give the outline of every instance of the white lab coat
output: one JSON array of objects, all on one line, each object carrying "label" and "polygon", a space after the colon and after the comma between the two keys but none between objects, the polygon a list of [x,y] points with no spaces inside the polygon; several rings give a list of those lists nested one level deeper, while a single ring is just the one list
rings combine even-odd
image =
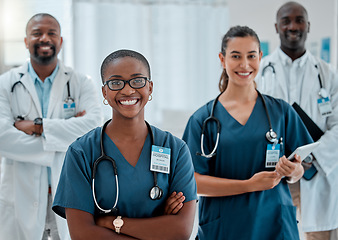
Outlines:
[{"label": "white lab coat", "polygon": [[[332,67],[321,60],[316,58],[307,51],[306,54],[292,63],[290,58],[278,48],[270,55],[262,59],[260,68],[260,72],[256,78],[257,88],[263,93],[279,98],[283,99],[291,104],[296,101],[302,108],[325,133],[320,139],[321,144],[315,149],[313,153],[317,161],[313,162],[319,171],[312,180],[308,181],[302,178],[300,181],[301,197],[301,214],[302,230],[306,232],[330,230],[338,228],[338,122],[338,80],[337,73]],[[328,91],[333,109],[333,115],[329,117],[323,118],[320,114],[317,102],[319,95],[320,86],[318,76],[318,71],[315,66],[319,66],[319,71],[324,88]],[[271,67],[266,68],[263,79],[261,75],[263,68],[271,62],[275,69],[275,77],[273,76]],[[294,65],[291,70],[290,64]]]},{"label": "white lab coat", "polygon": [[[52,86],[47,116],[43,121],[44,137],[29,135],[16,129],[13,124],[17,115],[24,115],[30,111],[25,120],[31,120],[42,116],[41,107],[32,79],[27,71],[28,63],[20,67],[11,70],[0,76],[0,155],[2,156],[1,169],[0,200],[0,240],[6,240],[38,240],[42,239],[45,223],[48,194],[47,166],[51,167],[52,193],[54,197],[66,150],[70,144],[80,136],[102,123],[101,107],[96,84],[88,77],[76,73],[71,69],[59,62],[59,69]],[[76,104],[76,113],[85,109],[86,113],[83,117],[72,117],[68,119],[63,119],[63,103],[68,94],[67,87],[68,80],[70,87],[70,93]],[[56,215],[59,234],[61,239],[70,239],[65,220]],[[19,80],[23,83],[15,86],[13,94],[11,92],[12,85]]]}]

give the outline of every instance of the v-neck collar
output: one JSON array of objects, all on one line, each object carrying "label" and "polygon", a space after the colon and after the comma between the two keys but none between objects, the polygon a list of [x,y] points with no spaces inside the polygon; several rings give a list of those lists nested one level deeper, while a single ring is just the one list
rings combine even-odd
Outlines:
[{"label": "v-neck collar", "polygon": [[[122,164],[124,165],[122,166],[134,168],[132,169],[139,168],[137,167],[143,163],[139,163],[144,159],[149,159],[149,165],[150,167],[150,163],[151,143],[150,136],[149,131],[146,138],[140,155],[135,166],[131,165],[125,158],[111,138],[105,133],[104,132],[104,137],[103,142],[106,155],[107,155],[114,159],[118,165]],[[144,148],[147,147],[150,146],[149,149]]]},{"label": "v-neck collar", "polygon": [[229,118],[238,125],[238,126],[243,128],[247,126],[250,121],[251,123],[251,119],[253,118],[257,108],[258,101],[261,101],[260,97],[258,96],[260,95],[258,95],[254,106],[252,110],[248,119],[244,125],[240,123],[237,119],[232,116],[223,105],[222,103],[218,101],[218,102],[221,107],[225,112],[228,117]]}]

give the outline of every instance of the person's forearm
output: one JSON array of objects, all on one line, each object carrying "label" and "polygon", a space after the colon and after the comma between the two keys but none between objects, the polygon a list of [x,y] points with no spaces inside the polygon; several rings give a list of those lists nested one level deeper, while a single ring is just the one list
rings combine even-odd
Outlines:
[{"label": "person's forearm", "polygon": [[[188,202],[184,203],[184,206],[177,215],[165,215],[156,217],[148,218],[127,218],[121,217],[124,223],[120,230],[122,235],[123,234],[134,237],[138,239],[146,240],[149,239],[157,239],[161,240],[170,239],[176,240],[183,239],[189,239],[191,235],[193,226],[195,211],[196,202],[195,200]],[[112,217],[110,219],[106,219],[104,226],[112,230],[115,230],[112,221],[116,218]]]},{"label": "person's forearm", "polygon": [[237,180],[220,178],[212,176],[197,174],[195,174],[195,176],[197,184],[197,191],[199,195],[203,196],[212,197],[216,197],[236,195],[237,195],[252,191],[250,189],[250,185],[248,181],[249,180]]},{"label": "person's forearm", "polygon": [[281,178],[280,174],[276,172],[270,171],[263,171],[261,172],[255,173],[252,177],[246,180],[241,180],[221,178],[195,173],[195,177],[197,185],[197,191],[199,195],[210,197],[216,197],[237,195],[250,192],[261,191],[268,190],[273,188],[280,182]]},{"label": "person's forearm", "polygon": [[94,239],[103,240],[110,239],[117,240],[136,239],[122,234],[119,235],[112,230],[102,226],[97,225],[94,220],[93,216],[89,213],[75,209],[66,208],[66,214],[68,226],[70,234],[72,240],[90,240]]},{"label": "person's forearm", "polygon": [[79,228],[76,232],[74,228],[70,231],[71,239],[74,240],[84,240],[88,239],[89,240],[96,239],[101,240],[99,239],[106,240],[104,239],[121,240],[126,240],[135,239],[135,238],[122,234],[118,234],[111,230],[106,228],[95,225],[92,225],[92,226],[80,229]]}]

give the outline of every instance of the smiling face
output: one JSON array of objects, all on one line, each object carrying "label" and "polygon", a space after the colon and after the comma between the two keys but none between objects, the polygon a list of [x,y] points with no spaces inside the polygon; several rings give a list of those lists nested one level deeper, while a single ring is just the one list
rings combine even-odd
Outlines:
[{"label": "smiling face", "polygon": [[225,56],[221,52],[219,55],[223,68],[226,69],[227,74],[229,77],[229,84],[233,84],[239,86],[246,86],[252,84],[258,72],[259,68],[260,61],[263,53],[259,51],[259,44],[255,38],[251,36],[247,36],[245,37],[238,37],[230,38],[227,43],[227,47],[225,51]]},{"label": "smiling face", "polygon": [[61,49],[62,43],[62,39],[60,31],[60,27],[58,23],[54,18],[47,16],[37,16],[30,20],[27,26],[25,42],[26,46],[30,53],[31,61],[34,61],[36,64],[47,65],[53,62],[57,61],[57,56]]},{"label": "smiling face", "polygon": [[297,52],[301,54],[305,53],[305,42],[307,38],[307,33],[309,32],[310,24],[308,21],[308,16],[306,11],[301,5],[294,3],[290,3],[285,5],[280,8],[277,14],[277,22],[275,25],[276,31],[279,35],[281,43],[281,49],[286,53],[293,52]]},{"label": "smiling face", "polygon": [[[109,89],[107,85],[102,86],[102,90],[103,96],[107,99],[108,103],[113,109],[113,117],[119,117],[131,119],[131,118],[140,117],[144,118],[144,108],[147,102],[148,102],[149,96],[152,92],[153,86],[153,82],[146,81],[146,85],[144,87],[137,89],[131,88],[127,82],[123,89],[115,91]],[[139,60],[132,57],[124,57],[122,58],[118,58],[108,63],[105,69],[103,74],[104,78],[103,81],[114,80],[120,79],[121,80],[129,80],[138,77],[145,77],[149,78],[148,68]]]}]

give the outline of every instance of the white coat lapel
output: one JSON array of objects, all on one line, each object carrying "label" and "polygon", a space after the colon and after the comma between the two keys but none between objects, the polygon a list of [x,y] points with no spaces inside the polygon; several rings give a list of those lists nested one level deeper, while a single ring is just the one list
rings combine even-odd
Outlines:
[{"label": "white coat lapel", "polygon": [[[42,116],[42,111],[40,101],[39,101],[34,82],[29,74],[27,70],[28,68],[27,63],[26,63],[23,68],[24,71],[17,73],[21,75],[21,78],[19,79],[25,87],[31,96],[32,98],[33,104],[35,107],[40,116]],[[27,101],[31,101],[28,99],[24,100]]]},{"label": "white coat lapel", "polygon": [[276,98],[289,99],[289,95],[288,90],[285,86],[289,85],[288,84],[287,78],[289,77],[284,70],[284,66],[286,63],[286,59],[282,57],[282,54],[284,54],[280,48],[279,48],[275,50],[275,51],[271,56],[271,62],[273,65],[275,69],[275,73],[274,77],[271,77],[274,82],[274,83],[271,88],[273,92],[271,95],[272,96]]},{"label": "white coat lapel", "polygon": [[[315,105],[316,107],[316,101],[315,103],[311,102],[313,101],[313,94],[314,89],[318,89],[318,93],[320,88],[319,85],[318,74],[318,70],[314,66],[319,63],[314,62],[309,56],[307,59],[308,63],[304,63],[306,64],[306,68],[304,72],[303,83],[301,91],[300,107],[301,105],[303,109],[310,109]],[[315,79],[314,83],[313,79]]]},{"label": "white coat lapel", "polygon": [[[64,91],[65,91],[67,82],[70,80],[70,73],[68,73],[63,65],[59,61],[59,69],[57,74],[54,80],[52,85],[49,103],[48,109],[47,118],[52,118],[51,115],[52,117],[54,111],[57,110],[56,107],[63,103]],[[57,112],[57,116],[60,116],[59,112],[58,114]]]}]

